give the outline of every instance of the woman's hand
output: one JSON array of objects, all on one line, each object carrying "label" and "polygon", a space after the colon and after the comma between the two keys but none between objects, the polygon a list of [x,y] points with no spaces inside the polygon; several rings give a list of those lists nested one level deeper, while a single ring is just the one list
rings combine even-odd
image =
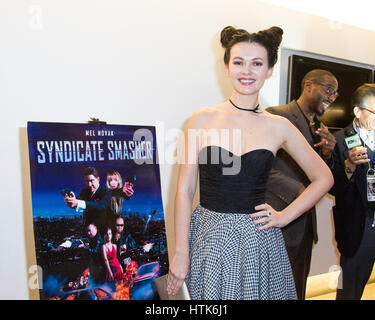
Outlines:
[{"label": "woman's hand", "polygon": [[266,204],[262,204],[255,207],[255,210],[261,210],[250,215],[251,218],[261,218],[259,219],[254,220],[254,224],[256,225],[260,224],[264,224],[257,229],[259,230],[263,230],[272,227],[282,228],[288,224],[288,222],[285,218],[285,217],[282,213],[275,210],[269,205],[265,203]]},{"label": "woman's hand", "polygon": [[170,266],[169,271],[167,278],[167,293],[170,295],[176,295],[179,290],[182,286],[188,272],[190,263],[188,253],[178,253],[176,252]]},{"label": "woman's hand", "polygon": [[133,186],[133,184],[129,182],[125,182],[125,184],[123,188],[123,192],[124,192],[126,196],[130,198],[134,193]]}]

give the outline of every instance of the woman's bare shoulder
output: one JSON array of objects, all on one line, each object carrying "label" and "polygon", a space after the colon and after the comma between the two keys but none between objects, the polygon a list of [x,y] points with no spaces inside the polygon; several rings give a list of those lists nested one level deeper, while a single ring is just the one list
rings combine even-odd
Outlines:
[{"label": "woman's bare shoulder", "polygon": [[293,125],[288,119],[282,116],[277,115],[266,112],[266,118],[269,123],[271,126],[280,130],[287,130],[294,126]]},{"label": "woman's bare shoulder", "polygon": [[221,111],[221,106],[223,105],[215,105],[217,106],[213,106],[201,108],[195,111],[193,114],[189,119],[188,123],[188,127],[193,128],[191,127],[197,128],[201,128],[206,126],[204,125],[211,121],[214,117],[218,116]]}]

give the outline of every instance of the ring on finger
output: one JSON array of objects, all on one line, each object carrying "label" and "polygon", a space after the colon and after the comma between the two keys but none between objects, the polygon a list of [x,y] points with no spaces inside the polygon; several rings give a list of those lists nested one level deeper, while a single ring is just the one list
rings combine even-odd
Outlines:
[{"label": "ring on finger", "polygon": [[272,215],[271,211],[269,210],[266,211],[266,216],[269,217],[273,216]]}]

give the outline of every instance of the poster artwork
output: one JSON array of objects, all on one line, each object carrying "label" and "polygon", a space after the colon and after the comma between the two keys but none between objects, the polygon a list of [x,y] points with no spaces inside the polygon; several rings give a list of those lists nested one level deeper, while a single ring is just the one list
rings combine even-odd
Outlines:
[{"label": "poster artwork", "polygon": [[108,299],[133,300],[159,299],[153,279],[168,273],[168,260],[164,214],[161,193],[160,175],[157,154],[155,127],[96,124],[81,124],[28,122],[28,130],[34,235],[37,264],[42,272],[39,281],[41,299],[91,299],[95,300]]}]

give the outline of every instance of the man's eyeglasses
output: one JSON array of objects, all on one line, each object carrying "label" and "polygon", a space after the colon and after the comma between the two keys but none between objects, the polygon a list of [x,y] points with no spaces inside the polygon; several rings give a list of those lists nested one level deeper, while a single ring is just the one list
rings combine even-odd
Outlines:
[{"label": "man's eyeglasses", "polygon": [[118,224],[115,226],[120,227],[124,227],[124,224]]},{"label": "man's eyeglasses", "polygon": [[372,114],[375,115],[375,111],[365,108],[361,108],[362,110],[366,110]]},{"label": "man's eyeglasses", "polygon": [[339,95],[339,94],[332,86],[325,84],[315,81],[311,81],[314,83],[322,86],[326,88],[326,93],[329,97],[333,95],[335,98],[336,99]]}]

